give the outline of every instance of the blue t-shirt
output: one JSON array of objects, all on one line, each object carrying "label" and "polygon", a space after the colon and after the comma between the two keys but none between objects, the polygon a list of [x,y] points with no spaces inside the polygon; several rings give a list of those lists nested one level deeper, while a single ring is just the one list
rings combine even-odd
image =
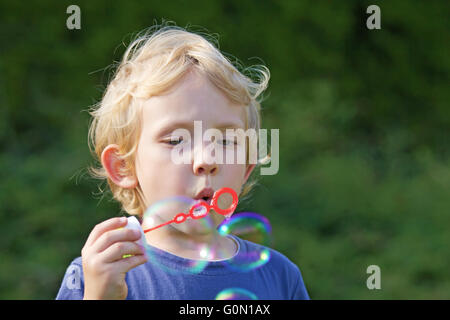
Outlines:
[{"label": "blue t-shirt", "polygon": [[[158,299],[163,300],[193,300],[236,299],[285,300],[309,299],[299,268],[286,257],[273,249],[230,235],[237,242],[238,250],[234,257],[221,261],[213,261],[191,260],[180,257],[154,247],[149,247],[148,252],[149,260],[144,264],[132,269],[127,273],[125,278],[128,288],[127,299],[146,300]],[[83,298],[84,286],[81,257],[79,257],[71,263],[66,272],[63,281],[56,298],[64,300],[74,300]]]}]

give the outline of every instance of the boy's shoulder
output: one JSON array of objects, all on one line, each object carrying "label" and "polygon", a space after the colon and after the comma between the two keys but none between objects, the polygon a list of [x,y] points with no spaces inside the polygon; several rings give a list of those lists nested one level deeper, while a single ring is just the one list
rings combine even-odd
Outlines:
[{"label": "boy's shoulder", "polygon": [[82,257],[80,256],[72,260],[71,265],[77,265],[81,267],[82,265]]},{"label": "boy's shoulder", "polygon": [[70,263],[65,272],[63,280],[56,297],[57,300],[83,300],[84,284],[84,280],[82,266],[82,260],[81,256],[76,258]]},{"label": "boy's shoulder", "polygon": [[289,297],[283,299],[309,299],[309,295],[304,284],[303,277],[299,267],[286,256],[280,252],[272,248],[246,240],[234,237],[239,241],[243,255],[250,253],[258,253],[261,264],[261,266],[255,269],[255,272],[260,273],[264,279],[268,279],[271,283],[272,290],[288,293]]}]

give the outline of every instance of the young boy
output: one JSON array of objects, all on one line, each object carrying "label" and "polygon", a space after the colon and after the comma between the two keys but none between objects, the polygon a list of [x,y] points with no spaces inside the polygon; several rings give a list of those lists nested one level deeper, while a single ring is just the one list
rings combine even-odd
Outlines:
[{"label": "young boy", "polygon": [[[181,128],[193,134],[195,121],[201,121],[202,130],[216,129],[224,133],[226,129],[260,129],[260,104],[257,99],[267,86],[270,72],[264,67],[258,70],[261,82],[256,83],[238,71],[211,43],[201,36],[173,26],[165,26],[134,41],[127,50],[99,105],[92,111],[93,120],[90,130],[90,137],[103,167],[91,171],[98,177],[107,180],[115,199],[121,203],[125,211],[142,219],[147,208],[158,201],[177,196],[194,200],[203,199],[211,203],[212,194],[223,187],[231,188],[240,196],[245,195],[251,186],[248,179],[256,164],[205,161],[208,141],[195,139],[186,150],[191,151],[187,162],[177,163],[173,161],[173,152],[191,142],[183,136],[174,137],[173,132]],[[289,259],[276,251],[233,236],[221,236],[216,228],[225,217],[212,211],[209,215],[210,223],[204,223],[199,219],[188,219],[182,223],[172,223],[145,234],[146,249],[138,244],[139,232],[124,228],[127,223],[126,218],[112,218],[97,225],[90,234],[81,252],[82,256],[74,260],[68,268],[56,299],[215,299],[220,293],[229,290],[242,297],[264,299],[309,299],[300,271]],[[254,268],[230,268],[232,261],[266,249],[270,259]],[[225,139],[220,142],[226,156],[237,147],[236,142]],[[185,266],[200,265],[204,266],[195,272]],[[208,257],[198,248],[207,248]]]}]

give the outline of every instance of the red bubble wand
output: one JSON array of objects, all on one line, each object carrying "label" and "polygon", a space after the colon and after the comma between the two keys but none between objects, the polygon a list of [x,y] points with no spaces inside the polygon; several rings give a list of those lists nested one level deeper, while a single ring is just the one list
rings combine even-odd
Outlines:
[{"label": "red bubble wand", "polygon": [[[212,209],[219,214],[226,216],[233,213],[237,206],[238,202],[238,197],[236,193],[233,189],[224,187],[218,190],[214,194],[210,205],[202,200],[193,205],[190,209],[188,214],[184,213],[179,213],[171,220],[151,228],[144,230],[144,234],[148,232],[172,223],[176,223],[179,224],[185,221],[189,216],[193,219],[200,219],[206,217],[210,210]],[[220,196],[225,193],[231,194],[233,201],[230,207],[226,209],[221,209],[218,205],[218,200]],[[205,212],[200,215],[194,215],[194,211],[200,207],[205,207]]]}]

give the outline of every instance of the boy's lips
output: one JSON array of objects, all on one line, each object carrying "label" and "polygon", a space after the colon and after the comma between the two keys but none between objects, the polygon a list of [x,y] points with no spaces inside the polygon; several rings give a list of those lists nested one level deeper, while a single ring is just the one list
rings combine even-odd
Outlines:
[{"label": "boy's lips", "polygon": [[209,205],[211,202],[211,200],[214,194],[214,190],[211,188],[204,188],[198,192],[194,198],[196,200],[202,200],[208,203]]}]

